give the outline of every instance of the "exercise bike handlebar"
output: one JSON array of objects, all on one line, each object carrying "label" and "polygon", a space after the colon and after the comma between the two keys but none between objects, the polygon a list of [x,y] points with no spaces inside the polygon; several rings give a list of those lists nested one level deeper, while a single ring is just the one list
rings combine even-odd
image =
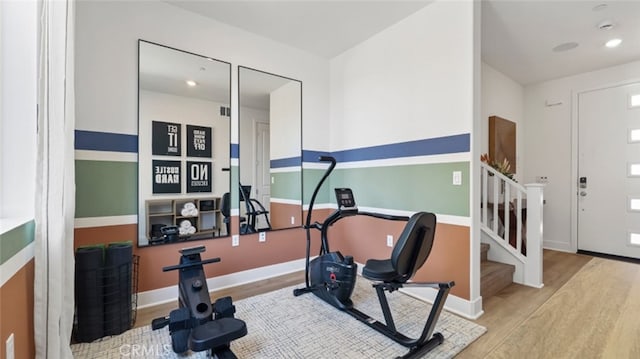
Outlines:
[{"label": "exercise bike handlebar", "polygon": [[322,185],[326,179],[332,172],[336,165],[336,159],[331,156],[319,156],[318,160],[321,162],[330,162],[330,165],[317,185],[312,195],[309,205],[305,226],[307,228],[311,228],[311,218],[313,206],[318,192]]},{"label": "exercise bike handlebar", "polygon": [[176,265],[171,266],[163,267],[163,272],[171,271],[181,269],[186,269],[212,263],[220,262],[222,260],[218,257],[214,258],[212,258],[192,263],[184,263]]},{"label": "exercise bike handlebar", "polygon": [[387,220],[398,221],[407,221],[411,218],[407,216],[390,215],[386,214],[369,212],[364,212],[360,211],[356,214],[361,215],[363,215]]}]

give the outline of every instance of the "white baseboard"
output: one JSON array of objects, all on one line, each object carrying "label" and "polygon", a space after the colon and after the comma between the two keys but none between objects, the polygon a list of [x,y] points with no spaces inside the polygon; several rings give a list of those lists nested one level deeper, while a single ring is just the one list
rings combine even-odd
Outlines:
[{"label": "white baseboard", "polygon": [[[466,300],[450,294],[445,302],[444,309],[448,311],[469,319],[474,320],[478,318],[484,313],[482,309],[482,298],[480,297],[473,301]],[[406,288],[400,289],[401,292],[421,300],[431,303],[433,303],[439,290],[431,288],[423,287],[415,287],[413,288]]]},{"label": "white baseboard", "polygon": [[[207,284],[210,291],[218,290],[250,283],[257,282],[297,271],[304,270],[305,264],[305,258],[293,261],[252,269],[207,279]],[[175,301],[177,301],[178,295],[178,285],[166,287],[138,293],[137,307],[139,309]],[[300,282],[304,282],[304,277],[301,275]]]}]

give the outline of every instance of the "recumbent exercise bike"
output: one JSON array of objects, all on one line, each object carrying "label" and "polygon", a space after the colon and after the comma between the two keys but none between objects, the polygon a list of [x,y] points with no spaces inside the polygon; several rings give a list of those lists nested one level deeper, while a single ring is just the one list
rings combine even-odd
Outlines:
[{"label": "recumbent exercise bike", "polygon": [[234,318],[235,308],[230,297],[223,297],[218,299],[212,304],[203,268],[205,264],[220,262],[220,258],[213,258],[202,260],[200,254],[206,250],[204,246],[181,249],[180,264],[163,268],[163,272],[179,270],[179,308],[171,311],[168,317],[155,318],[152,322],[152,329],[157,330],[168,325],[172,343],[172,348],[175,353],[181,354],[186,352],[190,349],[194,351],[202,351],[209,350],[210,358],[227,359],[237,358],[230,349],[230,342],[246,335],[247,329],[244,321]]},{"label": "recumbent exercise bike", "polygon": [[[305,276],[305,287],[294,290],[293,295],[297,296],[310,292],[335,307],[349,314],[365,324],[409,349],[402,358],[419,358],[442,343],[445,339],[441,333],[434,333],[435,326],[450,290],[454,285],[453,281],[442,283],[425,283],[407,282],[425,262],[431,251],[436,227],[436,217],[433,213],[419,212],[410,217],[396,216],[358,211],[352,191],[348,188],[335,188],[338,207],[323,223],[316,222],[311,225],[311,216],[316,196],[323,183],[335,167],[336,161],[334,157],[320,156],[320,162],[331,162],[329,167],[315,188],[310,202],[305,225],[307,237]],[[339,251],[331,252],[329,248],[328,235],[328,228],[340,219],[356,215],[365,215],[388,220],[399,220],[408,221],[392,251],[391,258],[383,260],[369,259],[363,269],[362,275],[373,282],[383,312],[385,324],[354,308],[350,298],[354,289],[357,271],[357,265],[351,256],[343,256]],[[391,292],[409,286],[431,287],[437,290],[437,294],[423,330],[419,338],[410,338],[397,331],[395,325],[385,291]],[[321,231],[321,248],[318,257],[310,261],[311,227]]]}]

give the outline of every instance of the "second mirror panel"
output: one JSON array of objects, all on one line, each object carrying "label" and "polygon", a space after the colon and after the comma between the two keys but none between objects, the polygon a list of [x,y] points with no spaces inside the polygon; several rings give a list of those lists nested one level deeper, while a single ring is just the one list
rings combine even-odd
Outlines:
[{"label": "second mirror panel", "polygon": [[240,192],[239,196],[240,230],[241,234],[297,227],[302,225],[301,131],[302,119],[302,85],[300,81],[240,66],[238,72],[239,94]]}]

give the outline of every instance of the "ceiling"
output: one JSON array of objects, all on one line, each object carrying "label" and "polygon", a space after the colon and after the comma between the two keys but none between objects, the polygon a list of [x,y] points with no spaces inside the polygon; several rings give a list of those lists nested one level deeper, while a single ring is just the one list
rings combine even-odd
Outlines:
[{"label": "ceiling", "polygon": [[[523,85],[539,82],[616,65],[640,59],[640,1],[616,0],[587,1],[581,0],[546,1],[540,0],[484,0],[482,7],[482,59],[488,64]],[[428,5],[432,1],[305,1],[166,1],[173,5],[318,55],[330,59]],[[562,52],[553,52],[553,47],[568,42],[578,42],[577,48]],[[617,49],[604,48],[604,42],[614,36],[624,39]],[[615,24],[611,30],[600,30],[597,25],[607,19]],[[601,4],[608,5],[596,11],[594,7]]]},{"label": "ceiling", "polygon": [[[485,62],[514,80],[524,85],[595,70],[629,62],[640,59],[640,1],[601,0],[597,1],[568,0],[559,1],[488,0],[483,2],[482,13],[482,57]],[[567,42],[579,43],[577,47],[568,51],[554,52],[553,48]],[[614,37],[624,40],[618,48],[610,49],[604,46],[605,42]],[[597,26],[605,21],[611,21],[615,26],[609,30],[601,30]]]},{"label": "ceiling", "polygon": [[[230,103],[230,65],[216,60],[144,41],[140,41],[139,71],[139,85],[141,89],[181,96],[202,99],[226,104]],[[186,84],[187,80],[195,81],[198,85],[191,87]]]}]

